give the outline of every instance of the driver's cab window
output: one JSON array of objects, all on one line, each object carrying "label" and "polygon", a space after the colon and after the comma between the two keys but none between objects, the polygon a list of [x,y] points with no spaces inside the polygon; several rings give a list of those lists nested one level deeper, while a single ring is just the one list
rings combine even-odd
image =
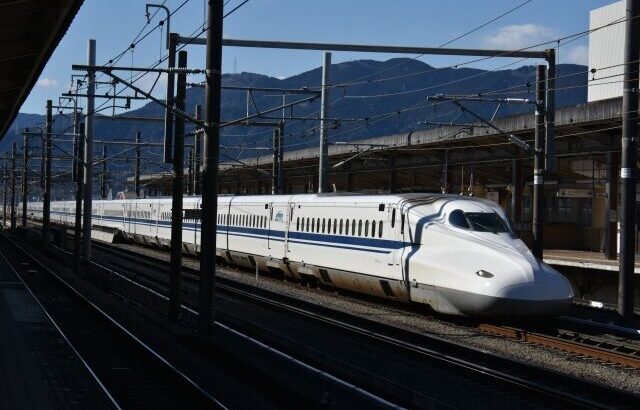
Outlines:
[{"label": "driver's cab window", "polygon": [[454,226],[465,229],[470,229],[470,226],[462,210],[457,209],[457,210],[452,211],[449,216],[449,223]]}]

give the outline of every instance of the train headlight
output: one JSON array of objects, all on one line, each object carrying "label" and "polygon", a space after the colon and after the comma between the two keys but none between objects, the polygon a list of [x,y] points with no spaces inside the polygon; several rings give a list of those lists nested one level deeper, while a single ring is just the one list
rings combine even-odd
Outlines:
[{"label": "train headlight", "polygon": [[476,275],[484,278],[492,278],[494,275],[491,273],[487,271],[483,270],[478,270],[476,273]]}]

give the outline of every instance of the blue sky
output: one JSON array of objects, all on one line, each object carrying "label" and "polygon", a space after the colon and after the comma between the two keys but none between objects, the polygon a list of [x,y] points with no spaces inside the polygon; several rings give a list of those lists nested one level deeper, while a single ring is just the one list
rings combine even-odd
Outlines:
[{"label": "blue sky", "polygon": [[[398,45],[438,46],[524,2],[524,0],[308,0],[251,0],[224,21],[224,37],[232,38]],[[85,0],[84,4],[44,70],[36,86],[23,106],[21,112],[42,114],[47,98],[57,101],[57,97],[68,89],[72,63],[86,64],[87,38],[97,39],[97,63],[105,63],[127,47],[145,24],[145,0]],[[533,0],[520,9],[482,29],[448,46],[515,49],[588,29],[589,10],[615,2],[611,0]],[[317,67],[321,64],[321,52],[225,48],[223,58],[223,72],[255,72],[283,78]],[[128,51],[118,65],[146,66],[156,62],[164,51],[160,30],[156,30],[137,46],[133,54]],[[204,0],[190,0],[172,17],[171,30],[187,36],[204,21]],[[560,48],[560,62],[586,64],[588,41],[586,37]],[[394,55],[340,52],[333,55],[333,63],[359,59],[385,60],[400,55]],[[189,67],[202,67],[204,63],[204,46],[189,46]],[[469,59],[462,57],[442,57],[426,56],[419,59],[434,66],[454,64]],[[493,60],[473,66],[480,68],[494,68],[507,62]],[[185,0],[167,0],[166,4],[172,11]],[[234,8],[242,0],[229,0],[226,9]],[[159,13],[146,30],[154,27],[163,14]],[[150,87],[153,78],[141,80],[143,87]],[[519,64],[534,64],[533,60]]]}]

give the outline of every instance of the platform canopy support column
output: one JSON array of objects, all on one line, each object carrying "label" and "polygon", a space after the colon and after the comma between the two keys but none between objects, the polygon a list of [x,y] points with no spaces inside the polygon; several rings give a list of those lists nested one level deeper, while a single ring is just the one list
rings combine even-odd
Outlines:
[{"label": "platform canopy support column", "polygon": [[511,221],[514,229],[518,229],[521,222],[522,210],[522,191],[523,187],[522,172],[522,159],[512,159],[512,176],[511,199]]},{"label": "platform canopy support column", "polygon": [[618,242],[617,233],[617,228],[618,186],[619,154],[614,152],[607,152],[606,157],[606,205],[604,219],[604,249],[605,257],[610,260],[617,260],[617,246]]}]

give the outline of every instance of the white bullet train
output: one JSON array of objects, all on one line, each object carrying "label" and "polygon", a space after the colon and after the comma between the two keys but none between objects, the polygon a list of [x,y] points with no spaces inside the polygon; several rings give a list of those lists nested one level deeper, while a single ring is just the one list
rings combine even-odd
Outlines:
[{"label": "white bullet train", "polygon": [[[353,194],[313,194],[269,196],[220,196],[218,204],[217,255],[227,263],[263,271],[276,270],[296,279],[315,281],[324,285],[402,301],[429,305],[439,313],[469,316],[544,316],[561,314],[569,308],[574,293],[568,280],[555,270],[535,258],[526,246],[512,231],[501,208],[491,201],[470,197],[436,194],[363,195]],[[150,199],[93,201],[93,231],[118,233],[137,242],[169,246],[171,218],[171,198],[148,198]],[[183,239],[185,252],[198,253],[200,248],[200,197],[184,197]],[[75,202],[52,202],[51,219],[53,223],[73,224]],[[41,218],[42,203],[30,203],[29,208],[30,217]]]}]

